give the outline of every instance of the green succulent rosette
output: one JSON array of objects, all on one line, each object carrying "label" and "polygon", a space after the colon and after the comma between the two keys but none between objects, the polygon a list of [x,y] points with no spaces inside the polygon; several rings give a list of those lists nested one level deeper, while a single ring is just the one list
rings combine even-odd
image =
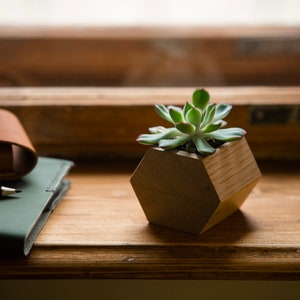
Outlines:
[{"label": "green succulent rosette", "polygon": [[236,127],[228,128],[223,128],[228,124],[223,119],[229,114],[232,108],[231,104],[226,104],[222,103],[218,104],[210,103],[210,94],[204,89],[198,89],[193,92],[191,101],[186,103],[183,108],[171,105],[167,107],[162,104],[155,105],[155,109],[158,115],[169,122],[173,124],[173,127],[168,128],[161,126],[151,127],[148,134],[141,134],[137,139],[138,142],[145,145],[157,145],[162,148],[167,149],[172,149],[187,146],[183,149],[194,149],[199,153],[206,156],[214,153],[219,145],[225,142],[237,140],[241,138],[246,134],[245,130]]}]

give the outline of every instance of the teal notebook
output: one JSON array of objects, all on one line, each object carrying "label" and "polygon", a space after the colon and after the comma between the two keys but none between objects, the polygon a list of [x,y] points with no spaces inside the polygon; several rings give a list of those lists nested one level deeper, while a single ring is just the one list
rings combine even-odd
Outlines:
[{"label": "teal notebook", "polygon": [[27,175],[18,180],[4,181],[0,182],[1,185],[10,187],[22,190],[22,192],[0,199],[0,255],[27,255],[30,251],[35,240],[40,231],[46,222],[51,213],[56,207],[69,187],[70,181],[64,178],[74,163],[67,160],[52,158],[39,157],[36,167]]}]

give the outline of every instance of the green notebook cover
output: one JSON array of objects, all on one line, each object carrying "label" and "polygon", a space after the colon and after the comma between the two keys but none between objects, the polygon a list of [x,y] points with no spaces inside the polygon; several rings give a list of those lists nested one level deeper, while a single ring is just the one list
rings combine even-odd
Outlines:
[{"label": "green notebook cover", "polygon": [[1,185],[10,187],[22,190],[22,192],[0,199],[0,255],[27,255],[31,249],[35,239],[46,222],[51,213],[56,207],[69,187],[70,181],[65,179],[65,176],[74,163],[68,160],[53,158],[39,157],[36,167],[27,175],[18,180],[4,181],[0,182]]}]

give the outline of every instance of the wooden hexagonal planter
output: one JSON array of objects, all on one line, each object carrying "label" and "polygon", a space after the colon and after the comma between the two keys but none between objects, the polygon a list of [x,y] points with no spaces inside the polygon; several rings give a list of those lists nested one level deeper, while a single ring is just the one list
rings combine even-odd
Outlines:
[{"label": "wooden hexagonal planter", "polygon": [[244,136],[241,140],[224,144],[212,155],[205,157],[196,154],[178,150],[164,150],[160,148],[151,148],[147,152],[131,177],[131,184],[149,222],[155,224],[196,234],[200,234],[238,210],[261,177],[261,173]]}]

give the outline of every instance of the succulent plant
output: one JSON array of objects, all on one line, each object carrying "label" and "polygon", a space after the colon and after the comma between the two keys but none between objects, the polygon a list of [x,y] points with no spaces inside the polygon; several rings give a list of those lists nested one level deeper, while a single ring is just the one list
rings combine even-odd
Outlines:
[{"label": "succulent plant", "polygon": [[191,152],[191,148],[203,155],[208,155],[214,153],[219,145],[225,142],[237,140],[243,137],[246,132],[242,129],[237,127],[231,128],[223,128],[228,123],[223,120],[230,112],[232,107],[230,104],[218,104],[210,103],[210,94],[204,89],[198,89],[193,92],[191,101],[186,102],[183,108],[171,105],[167,107],[162,104],[155,105],[155,110],[159,116],[173,124],[175,127],[167,128],[159,126],[149,128],[149,134],[141,134],[137,139],[138,142],[145,145],[157,145],[162,148],[167,149],[182,148]]}]

